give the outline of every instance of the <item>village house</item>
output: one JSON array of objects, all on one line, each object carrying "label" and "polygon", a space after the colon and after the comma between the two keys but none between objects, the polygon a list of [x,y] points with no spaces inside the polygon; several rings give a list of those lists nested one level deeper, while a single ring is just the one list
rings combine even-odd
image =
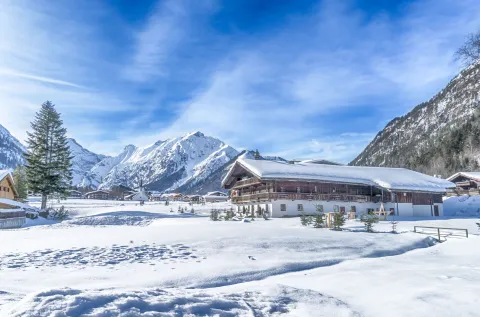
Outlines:
[{"label": "village house", "polygon": [[89,192],[84,195],[85,198],[87,199],[91,199],[106,200],[111,199],[111,196],[109,192],[104,190],[97,190],[95,191]]},{"label": "village house", "polygon": [[480,195],[480,172],[459,172],[447,178],[447,180],[454,183],[456,187],[454,191],[450,192],[449,195]]},{"label": "village house", "polygon": [[442,195],[456,186],[451,182],[402,168],[362,167],[301,162],[297,164],[292,164],[281,162],[240,158],[232,166],[222,181],[222,187],[231,190],[231,199],[237,210],[243,212],[259,214],[262,210],[269,213],[270,217],[279,217],[296,216],[303,213],[312,214],[319,210],[325,212],[334,212],[338,211],[359,215],[371,211],[375,212],[384,208],[388,214],[407,217],[417,216],[426,217],[443,215]]},{"label": "village house", "polygon": [[25,218],[26,212],[24,208],[22,208],[23,204],[15,200],[18,194],[15,187],[13,179],[11,173],[7,170],[0,170],[0,229],[18,228],[22,226],[25,222]]},{"label": "village house", "polygon": [[77,190],[69,190],[67,191],[68,197],[69,198],[74,199],[78,198],[82,198],[83,196],[82,192],[81,192]]},{"label": "village house", "polygon": [[229,198],[228,195],[222,192],[218,191],[213,191],[215,192],[209,192],[205,195],[202,198],[202,199],[205,203],[210,202],[219,202],[228,201]]}]

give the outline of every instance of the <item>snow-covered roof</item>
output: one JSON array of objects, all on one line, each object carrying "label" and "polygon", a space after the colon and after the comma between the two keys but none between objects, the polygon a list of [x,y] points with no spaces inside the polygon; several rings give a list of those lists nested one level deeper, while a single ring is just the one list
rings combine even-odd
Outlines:
[{"label": "snow-covered roof", "polygon": [[8,170],[0,170],[0,181],[2,180],[9,175],[11,175],[10,171]]},{"label": "snow-covered roof", "polygon": [[0,203],[3,204],[11,206],[14,206],[18,208],[29,209],[33,209],[35,208],[27,204],[13,200],[4,198],[0,198]]},{"label": "snow-covered roof", "polygon": [[228,195],[224,193],[219,191],[215,191],[213,192],[209,192],[204,196],[226,196]]},{"label": "snow-covered roof", "polygon": [[462,176],[473,179],[478,180],[480,181],[480,172],[459,172],[447,178],[448,181],[450,181],[454,179],[459,176]]},{"label": "snow-covered roof", "polygon": [[373,186],[390,190],[418,191],[429,192],[436,192],[440,193],[444,192],[449,188],[454,188],[456,185],[448,181],[403,168],[363,167],[358,166],[330,165],[307,163],[290,164],[286,163],[262,160],[238,159],[222,181],[222,186],[227,182],[236,166],[238,164],[249,171],[257,177],[261,179],[305,180],[355,184]]},{"label": "snow-covered roof", "polygon": [[103,190],[95,190],[97,191],[92,191],[85,194],[85,196],[88,195],[97,193],[101,193],[110,194],[110,192]]}]

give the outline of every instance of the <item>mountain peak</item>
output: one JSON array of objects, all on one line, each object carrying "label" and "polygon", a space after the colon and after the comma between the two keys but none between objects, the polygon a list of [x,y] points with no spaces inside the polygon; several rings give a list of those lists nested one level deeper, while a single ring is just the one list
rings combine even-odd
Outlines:
[{"label": "mountain peak", "polygon": [[198,131],[194,131],[196,132],[189,133],[184,137],[187,138],[192,136],[199,137],[205,137],[205,136],[202,132]]}]

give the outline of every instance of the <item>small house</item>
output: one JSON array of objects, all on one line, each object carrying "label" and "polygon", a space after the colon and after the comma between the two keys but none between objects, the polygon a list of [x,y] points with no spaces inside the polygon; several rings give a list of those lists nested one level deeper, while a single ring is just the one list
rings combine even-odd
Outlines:
[{"label": "small house", "polygon": [[228,195],[223,192],[219,191],[215,191],[213,192],[209,192],[205,195],[202,198],[205,203],[210,202],[221,202],[228,201],[229,198]]},{"label": "small house", "polygon": [[85,198],[87,199],[91,199],[106,200],[111,199],[110,193],[108,191],[102,190],[97,190],[95,191],[89,192],[84,195]]},{"label": "small house", "polygon": [[75,190],[69,190],[68,192],[67,190],[68,196],[68,198],[72,199],[76,199],[84,197],[83,196],[82,192]]},{"label": "small house", "polygon": [[451,195],[480,195],[480,172],[458,172],[446,179],[454,183],[456,187],[453,192],[449,193]]},{"label": "small house", "polygon": [[18,194],[15,187],[13,179],[11,173],[7,170],[0,170],[0,229],[18,228],[24,225],[26,212],[23,206],[28,206],[20,202],[13,200],[16,199]]}]

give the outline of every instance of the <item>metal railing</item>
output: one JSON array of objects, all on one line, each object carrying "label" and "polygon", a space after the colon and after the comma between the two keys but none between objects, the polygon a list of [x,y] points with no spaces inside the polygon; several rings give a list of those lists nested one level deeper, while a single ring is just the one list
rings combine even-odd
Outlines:
[{"label": "metal railing", "polygon": [[[438,240],[441,241],[442,234],[442,230],[447,233],[449,234],[443,234],[444,237],[451,236],[456,237],[454,236],[463,237],[464,235],[456,234],[455,235],[455,231],[460,231],[465,233],[466,238],[468,238],[468,229],[458,228],[433,227],[425,226],[414,226],[414,232],[417,233],[425,234],[434,235],[438,236]],[[432,229],[434,230],[423,231],[425,230],[420,231],[416,229],[418,228],[425,229]]]}]

